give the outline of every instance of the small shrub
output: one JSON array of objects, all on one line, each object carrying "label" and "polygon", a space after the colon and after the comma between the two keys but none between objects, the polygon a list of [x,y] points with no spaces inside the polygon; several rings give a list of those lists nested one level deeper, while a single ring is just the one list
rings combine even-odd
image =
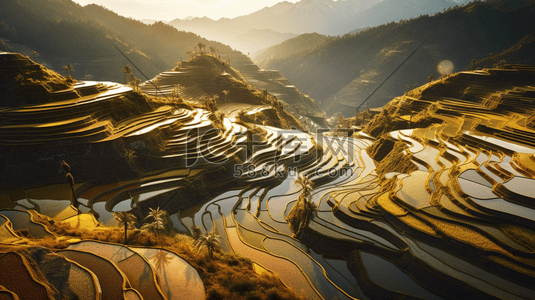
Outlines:
[{"label": "small shrub", "polygon": [[218,290],[214,288],[211,288],[208,292],[207,300],[220,300],[227,299],[230,298],[226,296],[223,292]]},{"label": "small shrub", "polygon": [[248,295],[246,299],[249,300],[263,300],[263,298],[259,296],[255,293],[253,294]]},{"label": "small shrub", "polygon": [[270,288],[267,292],[267,299],[270,300],[282,300],[283,298],[279,293],[279,291],[278,290],[274,288]]},{"label": "small shrub", "polygon": [[55,237],[52,236],[48,236],[42,239],[35,240],[35,244],[46,248],[53,249],[64,249],[68,247],[69,246],[68,242],[64,240],[60,240]]},{"label": "small shrub", "polygon": [[217,268],[213,265],[215,264],[209,264],[206,268],[207,272],[211,273],[215,273],[217,270]]},{"label": "small shrub", "polygon": [[24,237],[30,239],[34,239],[34,238],[29,232],[27,229],[18,229],[20,230],[16,230],[15,233],[19,236]]},{"label": "small shrub", "polygon": [[253,278],[249,277],[239,274],[241,275],[237,275],[231,276],[231,282],[230,280],[229,290],[232,292],[236,293],[243,294],[247,292],[252,291],[256,289],[256,283],[251,279]]}]

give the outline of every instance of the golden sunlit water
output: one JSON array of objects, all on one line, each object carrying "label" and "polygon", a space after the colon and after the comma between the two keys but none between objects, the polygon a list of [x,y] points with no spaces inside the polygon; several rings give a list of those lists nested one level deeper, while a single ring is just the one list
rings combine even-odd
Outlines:
[{"label": "golden sunlit water", "polygon": [[452,73],[454,68],[454,63],[448,60],[442,60],[437,66],[437,70],[440,74],[441,75],[448,75]]}]

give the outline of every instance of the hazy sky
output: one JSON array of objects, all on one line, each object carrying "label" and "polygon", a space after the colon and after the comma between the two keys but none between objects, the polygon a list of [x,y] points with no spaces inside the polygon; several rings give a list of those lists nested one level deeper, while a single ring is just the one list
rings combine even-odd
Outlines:
[{"label": "hazy sky", "polygon": [[[272,6],[282,0],[72,0],[83,6],[93,3],[103,6],[125,17],[131,17],[135,19],[149,19],[169,21],[178,18],[184,18],[189,16],[198,17],[206,16],[216,20],[222,17],[231,18],[252,13],[267,6]],[[298,0],[287,0],[293,3],[298,2]]]}]

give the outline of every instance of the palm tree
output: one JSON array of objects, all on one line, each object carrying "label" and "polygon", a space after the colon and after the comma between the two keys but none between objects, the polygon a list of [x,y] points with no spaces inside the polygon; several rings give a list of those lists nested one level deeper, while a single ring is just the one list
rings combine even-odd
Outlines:
[{"label": "palm tree", "polygon": [[206,46],[206,45],[201,42],[198,42],[197,47],[198,47],[201,54],[205,54],[204,53]]},{"label": "palm tree", "polygon": [[150,211],[146,218],[144,219],[152,218],[154,222],[144,224],[142,227],[142,230],[147,231],[154,233],[158,236],[160,231],[165,229],[163,218],[166,214],[167,212],[163,210],[162,209],[161,211],[159,207],[155,210],[149,207]]},{"label": "palm tree", "polygon": [[225,96],[225,103],[227,101],[227,97],[229,93],[229,91],[227,90],[223,90],[222,92]]},{"label": "palm tree", "polygon": [[294,185],[299,185],[302,189],[299,199],[304,200],[310,200],[311,198],[311,192],[313,188],[313,184],[306,175],[299,175],[294,181]]},{"label": "palm tree", "polygon": [[32,50],[33,58],[34,58],[34,62],[36,62],[36,57],[40,55],[39,54],[36,50]]},{"label": "palm tree", "polygon": [[67,65],[65,65],[64,68],[66,72],[66,77],[69,78],[69,72],[68,74],[69,69]]},{"label": "palm tree", "polygon": [[125,83],[128,83],[128,78],[130,78],[132,71],[131,67],[128,64],[124,66],[121,70],[125,75]]},{"label": "palm tree", "polygon": [[213,258],[213,252],[221,249],[220,236],[216,234],[215,230],[211,232],[210,232],[206,235],[200,235],[195,241],[194,245],[197,249],[199,253],[205,249],[208,251],[210,259],[211,258]]},{"label": "palm tree", "polygon": [[[128,149],[124,151],[126,152],[124,154],[123,152],[123,157],[126,158],[127,161],[132,171],[135,171],[133,170],[138,168],[137,167],[135,163],[136,158],[137,158],[135,150],[129,149]],[[139,172],[139,169],[138,170]]]},{"label": "palm tree", "polygon": [[294,184],[302,187],[301,194],[300,194],[289,215],[293,217],[295,221],[293,222],[290,220],[291,227],[295,233],[297,237],[303,228],[304,229],[307,226],[310,219],[314,214],[317,210],[317,206],[312,200],[312,194],[313,184],[306,175],[301,175],[294,180]]},{"label": "palm tree", "polygon": [[187,53],[189,57],[190,60],[193,58],[194,52],[190,50],[188,50]]},{"label": "palm tree", "polygon": [[124,244],[127,245],[127,234],[128,228],[133,228],[137,222],[137,221],[136,217],[132,214],[127,212],[122,211],[124,212],[114,212],[113,215],[118,222],[119,222],[119,226],[125,227],[124,228]]},{"label": "palm tree", "polygon": [[129,81],[130,86],[133,90],[134,91],[139,91],[139,85],[141,84],[141,80],[138,78],[134,76],[131,76],[130,79],[130,83]]}]

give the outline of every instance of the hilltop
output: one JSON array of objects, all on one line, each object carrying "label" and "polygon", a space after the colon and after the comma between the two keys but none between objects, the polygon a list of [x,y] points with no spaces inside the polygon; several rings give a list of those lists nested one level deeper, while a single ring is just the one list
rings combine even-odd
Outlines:
[{"label": "hilltop", "polygon": [[[162,22],[158,22],[148,25],[136,20],[123,17],[98,5],[90,5],[83,7],[69,0],[22,1],[8,0],[2,2],[0,13],[0,49],[6,51],[18,51],[33,58],[32,50],[38,51],[36,60],[51,69],[63,72],[65,66],[69,63],[73,66],[72,71],[73,78],[91,80],[110,80],[118,82],[124,82],[124,74],[119,70],[129,63],[113,45],[117,46],[125,54],[150,78],[162,71],[171,68],[182,58],[188,58],[187,51],[194,48],[199,41],[222,52],[232,52],[232,48],[217,42],[209,41],[195,34],[178,30]],[[139,78],[144,77],[134,68],[134,75]]]},{"label": "hilltop", "polygon": [[270,93],[265,90],[259,90],[250,85],[241,73],[217,57],[202,54],[194,56],[191,60],[181,63],[172,70],[161,73],[149,82],[141,84],[141,90],[149,94],[166,100],[178,97],[200,105],[213,101],[216,107],[225,106],[225,113],[236,116],[240,109],[244,112],[248,109],[263,107],[261,111],[251,115],[251,118],[255,118],[255,123],[270,125],[281,128],[303,128],[297,119],[283,109],[277,109],[279,101]]},{"label": "hilltop", "polygon": [[64,77],[59,74],[31,61],[28,57],[19,54],[11,53],[4,53],[1,57],[0,65],[2,69],[2,73],[0,79],[0,84],[1,88],[0,95],[1,98],[0,107],[13,107],[28,104],[37,104],[51,102],[55,92],[71,88],[76,81],[69,77]]},{"label": "hilltop", "polygon": [[[300,113],[312,116],[321,115],[320,110],[313,100],[299,92],[296,88],[283,88],[292,84],[280,74],[269,78],[256,72],[260,69],[244,54],[220,43],[209,41],[193,33],[181,31],[163,22],[156,22],[150,25],[131,19],[123,17],[98,5],[90,5],[82,7],[69,0],[50,0],[31,2],[10,1],[2,4],[3,8],[0,12],[0,49],[23,53],[51,69],[80,80],[99,80],[121,82],[129,81],[121,70],[128,64],[132,70],[132,75],[143,80],[152,78],[161,72],[176,67],[177,63],[185,62],[189,56],[188,51],[194,50],[200,42],[209,52],[211,48],[225,61],[244,74],[248,81],[258,89],[267,89],[285,102],[294,114]],[[133,66],[113,45],[117,46],[143,73]],[[33,26],[34,20],[46,25]],[[29,19],[13,18],[17,15],[22,15]],[[322,123],[323,117],[318,117],[316,121]],[[66,69],[69,63],[73,67]],[[59,28],[58,21],[63,23]],[[38,51],[35,55],[32,50]]]},{"label": "hilltop", "polygon": [[[370,100],[372,108],[382,106],[395,96],[403,93],[409,87],[427,82],[432,73],[436,79],[441,76],[437,69],[440,62],[446,60],[451,61],[454,66],[453,72],[469,67],[474,56],[478,62],[491,53],[499,53],[510,47],[535,31],[530,21],[535,7],[532,1],[518,1],[512,2],[496,0],[483,2],[474,2],[463,6],[450,8],[444,12],[386,24],[354,34],[336,38],[320,45],[312,44],[308,46],[302,43],[302,38],[297,37],[262,53],[271,60],[263,60],[260,67],[278,70],[299,88],[321,103],[321,107],[330,115],[342,114],[347,117],[355,114],[355,108],[409,56],[422,43],[424,44],[383,87]],[[525,55],[515,56],[521,60],[507,61],[507,63],[520,63],[532,56],[526,47]],[[286,56],[283,49],[291,47],[304,50]]]}]

